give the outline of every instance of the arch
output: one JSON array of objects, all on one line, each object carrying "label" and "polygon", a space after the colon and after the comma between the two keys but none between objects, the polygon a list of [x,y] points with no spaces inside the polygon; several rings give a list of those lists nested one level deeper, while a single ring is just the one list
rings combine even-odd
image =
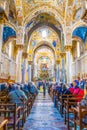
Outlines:
[{"label": "arch", "polygon": [[81,43],[82,43],[82,39],[78,37],[76,37],[76,36],[72,38],[72,41],[77,41]]},{"label": "arch", "polygon": [[9,38],[8,39],[2,46],[3,46],[3,49],[7,44],[16,40],[16,38],[14,37],[11,37]]},{"label": "arch", "polygon": [[[43,56],[41,56],[41,55],[37,57],[37,62],[40,58],[45,57]],[[44,56],[46,57],[48,57],[51,61],[51,57],[50,56]],[[52,60],[53,60],[53,59],[52,58]]]},{"label": "arch", "polygon": [[4,25],[7,26],[8,26],[14,30],[17,31],[17,28],[13,23],[6,21]]},{"label": "arch", "polygon": [[[59,30],[52,24],[46,23],[42,24],[44,23],[39,23],[37,24],[33,27],[31,29],[28,34],[28,41],[30,40],[29,39],[31,35],[33,32],[34,31],[44,25],[49,27],[53,29],[58,35],[59,33],[59,39],[61,42],[61,34],[60,30]],[[30,44],[28,43],[30,42],[26,42],[26,44]],[[27,47],[29,45],[24,46]],[[26,48],[25,47],[25,49],[26,49]]]},{"label": "arch", "polygon": [[82,26],[83,26],[87,27],[87,23],[84,22],[80,20],[81,21],[77,21],[72,27],[72,34],[75,29],[76,28]]},{"label": "arch", "polygon": [[45,46],[49,48],[53,51],[53,54],[55,54],[55,50],[49,42],[45,41],[41,42],[35,47],[33,51],[34,53],[34,55],[38,48],[39,49],[41,47]]},{"label": "arch", "polygon": [[80,26],[76,28],[75,29],[72,34],[72,37],[77,37],[81,39],[84,43],[86,42],[87,32],[87,27],[81,26]]},{"label": "arch", "polygon": [[[42,5],[34,7],[34,11],[33,9],[25,18],[23,22],[24,24],[22,25],[26,26],[29,21],[31,21],[31,19],[32,19],[37,15],[41,13],[48,13],[54,16],[55,18],[61,25],[63,25],[63,22],[64,24],[64,19],[63,18],[55,8],[49,5],[50,6],[45,5]],[[63,30],[63,26],[62,26],[62,28]],[[31,16],[30,14],[31,12]]]}]

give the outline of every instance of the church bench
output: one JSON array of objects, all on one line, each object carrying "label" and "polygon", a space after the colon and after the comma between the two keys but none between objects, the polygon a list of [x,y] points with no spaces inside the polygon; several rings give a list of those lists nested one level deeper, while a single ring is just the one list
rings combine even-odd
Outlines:
[{"label": "church bench", "polygon": [[73,114],[73,107],[77,106],[77,100],[76,102],[77,99],[73,97],[71,98],[67,97],[67,98],[68,99],[64,100],[64,110],[63,108],[64,112],[64,119],[65,125],[67,122],[67,127],[69,130],[69,121],[71,120],[69,116],[69,114]]},{"label": "church bench", "polygon": [[[69,118],[69,114],[73,114],[73,107],[76,107],[78,103],[79,100],[79,103],[82,99],[82,97],[78,97],[77,99],[76,95],[73,97],[71,97],[67,96],[67,97],[64,101],[64,109],[63,107],[64,113],[64,117],[65,125],[67,120],[67,126],[69,130],[69,121],[72,121],[74,119]],[[82,96],[81,94],[80,96]],[[67,117],[67,118],[66,119],[66,117]]]},{"label": "church bench", "polygon": [[4,117],[0,117],[0,130],[7,130],[7,126],[8,120],[3,118]]},{"label": "church bench", "polygon": [[21,107],[17,107],[16,103],[14,104],[8,104],[10,103],[6,104],[1,104],[0,102],[0,114],[3,118],[8,120],[7,125],[7,127],[11,127],[14,129],[12,130],[16,130],[16,127],[18,127],[18,130],[20,130],[20,113]]},{"label": "church bench", "polygon": [[79,105],[78,107],[74,108],[73,107],[74,115],[74,130],[76,130],[76,126],[78,125],[80,129],[78,130],[83,130],[81,129],[86,128],[87,130],[87,118],[85,123],[85,120],[83,123],[83,117],[84,119],[87,114],[87,106],[84,107]]},{"label": "church bench", "polygon": [[64,101],[68,99],[66,98],[72,97],[72,94],[59,94],[59,96],[57,101],[58,107],[59,112],[60,110],[61,117],[63,113],[64,104]]}]

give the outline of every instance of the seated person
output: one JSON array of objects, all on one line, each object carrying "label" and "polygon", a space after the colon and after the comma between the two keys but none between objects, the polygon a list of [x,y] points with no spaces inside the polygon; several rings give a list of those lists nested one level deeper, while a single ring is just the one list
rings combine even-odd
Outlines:
[{"label": "seated person", "polygon": [[78,80],[74,80],[73,84],[74,88],[73,95],[77,97],[76,98],[79,100],[77,101],[81,101],[81,99],[82,99],[84,95],[84,91],[80,88],[78,87],[79,83]]},{"label": "seated person", "polygon": [[67,88],[65,84],[63,84],[62,89],[62,94],[71,94],[69,90]]},{"label": "seated person", "polygon": [[74,92],[74,88],[73,83],[71,83],[68,89],[69,89],[69,90],[72,94]]},{"label": "seated person", "polygon": [[[82,101],[78,104],[84,107],[86,106],[87,108],[87,82],[84,89],[84,98],[85,99],[81,100]],[[85,115],[85,116],[82,120],[83,123],[87,125],[87,115]]]},{"label": "seated person", "polygon": [[36,94],[36,89],[34,84],[32,84],[30,88],[30,93],[32,94]]},{"label": "seated person", "polygon": [[60,83],[57,87],[57,91],[58,93],[62,93],[62,89],[63,83]]},{"label": "seated person", "polygon": [[6,90],[8,90],[8,84],[6,83],[2,83],[0,86],[1,91]]},{"label": "seated person", "polygon": [[23,105],[21,104],[23,100],[23,99],[27,101],[27,98],[25,94],[21,89],[20,91],[20,86],[15,84],[15,86],[14,84],[15,90],[9,93],[8,96],[8,101],[11,103],[17,103],[18,106]]},{"label": "seated person", "polygon": [[84,89],[85,83],[86,83],[84,79],[82,79],[80,83],[80,88],[83,89]]},{"label": "seated person", "polygon": [[80,90],[79,85],[79,84],[78,80],[74,80],[73,85],[74,89],[73,94],[76,95],[78,94]]},{"label": "seated person", "polygon": [[9,83],[8,87],[9,91],[10,92],[15,90],[14,85],[13,83]]},{"label": "seated person", "polygon": [[0,95],[0,97],[5,96],[6,98],[9,92],[9,90],[8,85],[9,87],[8,83],[2,83],[0,87],[1,87],[0,90],[1,88],[0,92],[1,90]]}]

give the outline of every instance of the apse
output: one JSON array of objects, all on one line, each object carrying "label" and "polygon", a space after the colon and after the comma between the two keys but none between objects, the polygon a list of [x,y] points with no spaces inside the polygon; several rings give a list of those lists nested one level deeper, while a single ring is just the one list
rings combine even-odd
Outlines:
[{"label": "apse", "polygon": [[48,46],[43,45],[41,46],[35,50],[34,57],[34,75],[32,76],[39,78],[44,78],[44,76],[51,79],[53,76],[54,78],[54,68],[55,60],[54,51]]}]

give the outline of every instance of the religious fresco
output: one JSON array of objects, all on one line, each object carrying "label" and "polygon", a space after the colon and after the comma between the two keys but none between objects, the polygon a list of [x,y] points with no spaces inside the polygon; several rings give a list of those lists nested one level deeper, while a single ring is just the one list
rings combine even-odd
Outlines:
[{"label": "religious fresco", "polygon": [[0,24],[5,23],[6,20],[8,20],[7,16],[4,9],[2,9],[4,8],[0,6]]},{"label": "religious fresco", "polygon": [[8,16],[10,21],[15,22],[16,20],[16,10],[15,1],[14,0],[10,0],[9,8],[9,12]]},{"label": "religious fresco", "polygon": [[[30,39],[30,43],[33,49],[37,44],[38,46],[38,42],[39,43],[42,41],[48,42],[49,43],[55,48],[58,43],[59,43],[58,36],[54,31],[53,33],[53,30],[45,26],[43,27],[42,27],[38,29],[32,34]],[[36,39],[36,37],[37,37],[37,38]]]},{"label": "religious fresco", "polygon": [[8,26],[4,26],[3,31],[3,43],[5,43],[9,38],[14,37],[16,38],[16,33],[14,29]]},{"label": "religious fresco", "polygon": [[[45,4],[46,5],[50,4],[49,5],[54,7],[55,9],[56,7],[56,11],[57,9],[59,13],[63,16],[64,12],[63,12],[65,9],[65,5],[64,7],[65,3],[64,5],[65,0],[62,0],[60,3],[60,0],[22,0],[23,6],[23,12],[25,17],[27,13],[28,14],[34,7],[40,7],[38,6]],[[60,8],[60,6],[61,6],[61,7]]]},{"label": "religious fresco", "polygon": [[76,37],[75,36],[80,38],[84,44],[85,42],[86,44],[87,36],[87,27],[82,26],[77,28],[73,31],[72,37]]}]

